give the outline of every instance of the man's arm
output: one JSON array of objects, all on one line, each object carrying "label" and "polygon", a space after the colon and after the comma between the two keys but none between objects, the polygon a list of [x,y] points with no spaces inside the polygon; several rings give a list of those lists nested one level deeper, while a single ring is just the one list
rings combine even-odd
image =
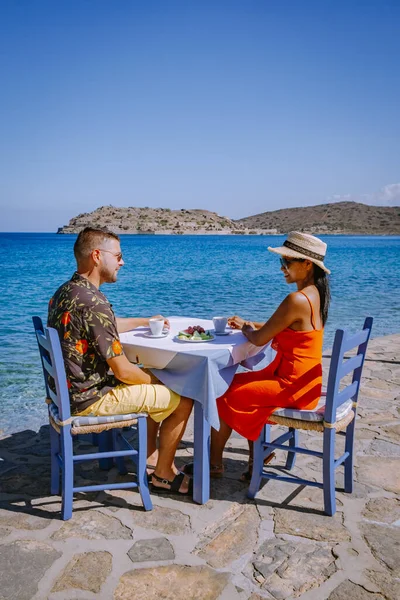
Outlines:
[{"label": "man's arm", "polygon": [[164,318],[165,326],[169,328],[169,321],[161,315],[156,315],[155,317],[143,318],[116,318],[117,327],[118,333],[121,333],[129,331],[141,326],[148,327],[150,318]]},{"label": "man's arm", "polygon": [[129,362],[129,361],[125,355],[120,355],[106,360],[108,364],[117,379],[122,382],[128,384],[147,384],[151,383],[151,376],[135,365]]},{"label": "man's arm", "polygon": [[118,318],[117,316],[116,320],[118,333],[121,333],[132,330],[136,328],[141,326],[145,326],[145,327],[149,326],[149,318]]}]

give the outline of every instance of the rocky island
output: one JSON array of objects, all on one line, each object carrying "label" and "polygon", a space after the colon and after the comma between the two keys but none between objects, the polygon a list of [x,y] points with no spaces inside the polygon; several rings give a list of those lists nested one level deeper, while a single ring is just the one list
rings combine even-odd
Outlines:
[{"label": "rocky island", "polygon": [[400,207],[388,207],[372,206],[354,202],[339,202],[314,206],[284,209],[262,213],[237,220],[233,220],[204,209],[187,209],[173,210],[165,208],[102,206],[89,213],[83,213],[71,219],[68,225],[59,228],[57,234],[76,234],[85,226],[106,227],[118,234],[195,234],[199,235],[214,234],[284,234],[292,230],[299,230],[315,234],[400,235]]}]

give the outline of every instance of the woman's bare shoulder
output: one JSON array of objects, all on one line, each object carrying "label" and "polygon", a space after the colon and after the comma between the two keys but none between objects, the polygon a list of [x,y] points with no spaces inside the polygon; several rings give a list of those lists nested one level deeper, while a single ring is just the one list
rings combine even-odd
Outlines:
[{"label": "woman's bare shoulder", "polygon": [[293,306],[298,306],[296,307],[304,306],[306,303],[308,306],[308,301],[304,294],[302,292],[298,291],[293,291],[286,296],[285,301],[287,301],[288,305]]}]

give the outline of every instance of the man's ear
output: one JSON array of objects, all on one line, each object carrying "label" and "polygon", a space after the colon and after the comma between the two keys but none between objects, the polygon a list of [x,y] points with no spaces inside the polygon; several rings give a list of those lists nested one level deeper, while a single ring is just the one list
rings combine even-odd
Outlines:
[{"label": "man's ear", "polygon": [[96,266],[99,265],[100,261],[100,250],[96,249],[94,249],[91,253],[90,255],[92,259]]}]

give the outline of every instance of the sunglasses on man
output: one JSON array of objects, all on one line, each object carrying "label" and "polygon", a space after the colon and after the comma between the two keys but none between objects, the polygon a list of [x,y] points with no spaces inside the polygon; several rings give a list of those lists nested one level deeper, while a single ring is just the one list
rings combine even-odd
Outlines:
[{"label": "sunglasses on man", "polygon": [[114,253],[110,251],[103,249],[99,249],[101,248],[97,249],[102,252],[110,253],[111,254],[116,257],[118,262],[121,261],[123,256],[122,252],[116,253]]}]

